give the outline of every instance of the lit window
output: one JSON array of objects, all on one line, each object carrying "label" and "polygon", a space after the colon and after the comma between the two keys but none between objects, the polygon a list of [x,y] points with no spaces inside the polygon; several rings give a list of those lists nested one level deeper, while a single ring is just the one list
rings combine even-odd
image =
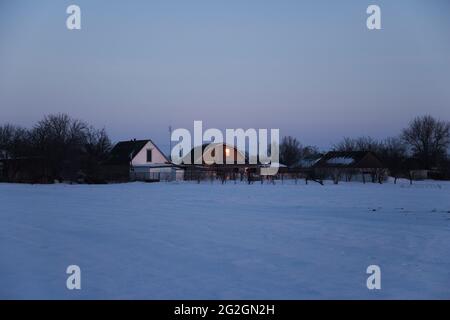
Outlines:
[{"label": "lit window", "polygon": [[229,157],[230,155],[230,150],[231,149],[227,148],[225,150],[226,157]]}]

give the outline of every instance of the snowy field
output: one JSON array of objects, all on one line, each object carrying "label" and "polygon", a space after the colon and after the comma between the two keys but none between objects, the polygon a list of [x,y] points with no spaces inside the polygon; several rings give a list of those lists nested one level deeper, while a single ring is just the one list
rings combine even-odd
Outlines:
[{"label": "snowy field", "polygon": [[[152,184],[139,183],[91,186],[83,185],[32,185],[0,184],[0,298],[103,299],[327,299],[433,298],[450,299],[450,183],[425,181],[410,186],[405,180],[399,184],[372,184],[348,183],[320,185],[313,183],[305,186],[303,182],[272,185],[170,183]],[[382,290],[370,292],[366,286],[366,267],[373,264],[380,265],[382,274]],[[81,266],[82,290],[66,290],[66,267],[73,264]]]}]

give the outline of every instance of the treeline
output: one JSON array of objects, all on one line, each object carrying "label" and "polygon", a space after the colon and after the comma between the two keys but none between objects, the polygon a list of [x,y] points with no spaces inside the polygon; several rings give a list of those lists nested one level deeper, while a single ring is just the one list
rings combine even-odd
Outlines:
[{"label": "treeline", "polygon": [[[345,152],[358,151],[370,151],[375,153],[386,166],[394,177],[402,174],[405,170],[412,169],[425,169],[429,170],[434,169],[444,171],[450,171],[450,161],[448,153],[450,145],[450,122],[436,119],[429,115],[417,117],[410,122],[407,128],[404,128],[398,136],[387,138],[381,141],[367,136],[359,137],[355,138],[345,137],[339,142],[333,145],[332,151],[341,151]],[[301,166],[302,160],[320,153],[316,147],[312,146],[304,147],[297,139],[290,137],[284,137],[280,146],[280,162],[290,166]]]},{"label": "treeline", "polygon": [[15,181],[50,182],[67,180],[72,181],[95,182],[98,176],[99,166],[102,161],[106,159],[111,148],[111,142],[105,130],[95,128],[83,121],[72,118],[65,114],[53,114],[45,117],[29,129],[10,124],[0,125],[0,157],[4,180]]}]

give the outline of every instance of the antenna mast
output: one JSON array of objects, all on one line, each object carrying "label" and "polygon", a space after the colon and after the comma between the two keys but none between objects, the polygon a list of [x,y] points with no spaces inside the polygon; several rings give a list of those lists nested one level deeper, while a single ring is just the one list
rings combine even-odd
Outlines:
[{"label": "antenna mast", "polygon": [[170,161],[172,161],[171,156],[172,149],[172,145],[171,141],[172,142],[171,138],[172,132],[172,128],[170,124],[169,127],[169,157]]}]

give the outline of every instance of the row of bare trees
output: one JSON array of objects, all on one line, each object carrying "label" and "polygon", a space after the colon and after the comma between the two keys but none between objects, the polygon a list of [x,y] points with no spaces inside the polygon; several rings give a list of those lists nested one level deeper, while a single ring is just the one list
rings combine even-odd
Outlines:
[{"label": "row of bare trees", "polygon": [[72,118],[65,114],[55,114],[46,116],[30,129],[8,124],[0,125],[0,160],[3,160],[3,166],[8,165],[9,180],[15,180],[15,172],[27,170],[39,172],[46,181],[62,180],[90,179],[96,175],[100,162],[106,158],[111,147],[110,139],[104,129],[98,130],[83,121]]},{"label": "row of bare trees", "polygon": [[450,122],[435,119],[431,116],[428,115],[414,118],[407,128],[403,129],[400,135],[396,137],[391,137],[381,141],[376,140],[370,137],[345,138],[333,147],[337,151],[373,151],[391,166],[402,163],[400,162],[409,157],[418,161],[423,169],[429,169],[441,167],[447,163],[448,159],[448,150],[450,146]]}]

